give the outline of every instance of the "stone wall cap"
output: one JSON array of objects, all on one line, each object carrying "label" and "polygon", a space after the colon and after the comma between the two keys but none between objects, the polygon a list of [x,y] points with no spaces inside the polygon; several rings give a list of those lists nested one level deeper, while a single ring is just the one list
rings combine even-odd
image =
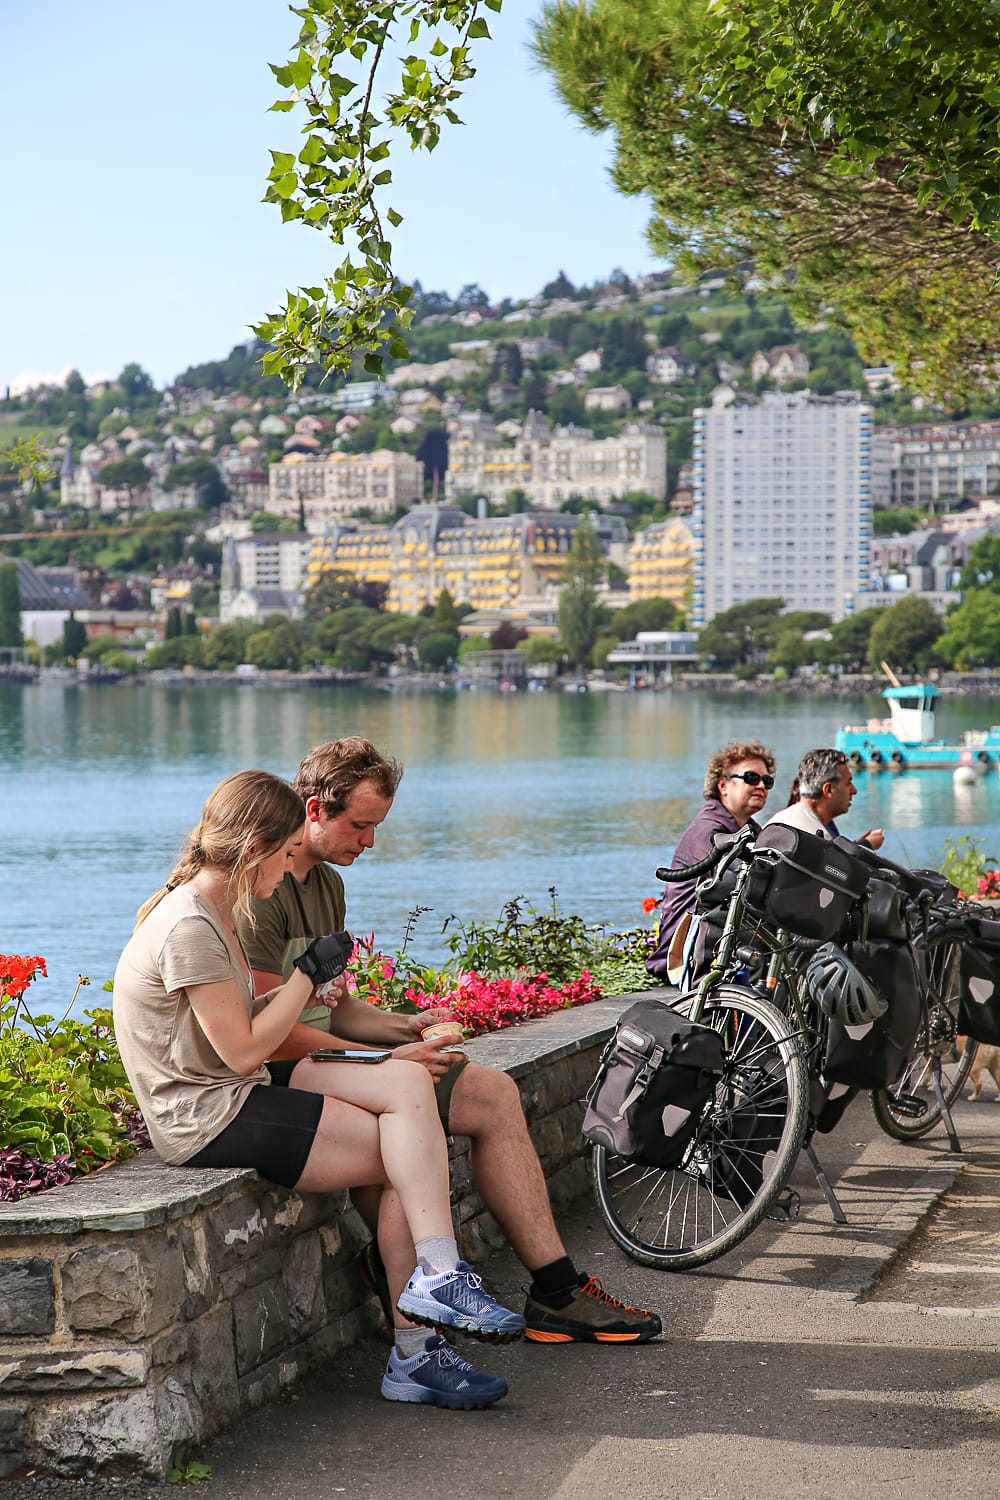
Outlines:
[{"label": "stone wall cap", "polygon": [[72,1235],[87,1230],[132,1230],[157,1225],[193,1212],[199,1207],[218,1201],[236,1186],[255,1177],[254,1171],[246,1169],[195,1169],[165,1164],[150,1151],[143,1151],[128,1160],[15,1203],[0,1203],[0,1237],[36,1233]]}]

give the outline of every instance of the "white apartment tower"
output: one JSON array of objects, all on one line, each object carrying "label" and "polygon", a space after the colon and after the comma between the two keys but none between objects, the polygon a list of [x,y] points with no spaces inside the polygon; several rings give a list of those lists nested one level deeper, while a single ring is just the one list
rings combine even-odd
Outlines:
[{"label": "white apartment tower", "polygon": [[868,587],[871,528],[871,459],[873,408],[852,392],[820,397],[807,391],[733,400],[727,391],[710,407],[694,411],[692,528],[695,538],[694,626],[702,627],[723,610],[758,597],[782,597],[788,609],[818,609],[838,620],[853,612],[857,595]]}]

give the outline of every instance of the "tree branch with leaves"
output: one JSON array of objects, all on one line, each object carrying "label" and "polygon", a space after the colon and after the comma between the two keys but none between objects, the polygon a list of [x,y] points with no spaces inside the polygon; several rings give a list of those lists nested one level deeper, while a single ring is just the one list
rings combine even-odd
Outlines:
[{"label": "tree branch with leaves", "polygon": [[[311,365],[327,373],[348,373],[359,356],[368,374],[381,375],[385,352],[395,359],[407,358],[406,332],[412,320],[412,288],[395,277],[389,233],[403,218],[384,198],[393,176],[388,164],[393,134],[408,139],[412,149],[434,150],[444,123],[461,124],[455,108],[465,84],[474,76],[470,43],[491,36],[482,9],[499,12],[503,0],[309,0],[292,10],[301,22],[297,42],[289,61],[271,68],[284,94],[271,109],[303,116],[303,143],[298,153],[273,151],[265,200],[279,205],[283,221],[300,221],[326,235],[343,259],[322,283],[287,293],[284,306],[253,329],[269,346],[262,367],[296,390]],[[385,78],[401,33],[406,33],[408,49],[391,81]]]},{"label": "tree branch with leaves", "polygon": [[567,105],[590,130],[613,132],[616,150],[613,178],[624,192],[648,194],[653,207],[650,237],[655,249],[696,273],[708,269],[754,270],[784,282],[801,321],[838,314],[871,362],[891,361],[910,386],[959,400],[980,385],[1000,385],[998,263],[1000,259],[1000,11],[977,0],[917,0],[904,11],[876,0],[805,0],[790,7],[785,0],[549,0],[536,31],[536,51]]}]

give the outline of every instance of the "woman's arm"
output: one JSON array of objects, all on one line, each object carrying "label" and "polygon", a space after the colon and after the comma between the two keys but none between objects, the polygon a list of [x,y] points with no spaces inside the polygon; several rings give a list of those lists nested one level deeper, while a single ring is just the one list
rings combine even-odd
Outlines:
[{"label": "woman's arm", "polygon": [[[189,986],[186,992],[194,1014],[204,1034],[223,1061],[237,1073],[246,1076],[254,1072],[265,1060],[274,1056],[308,1002],[313,986],[305,974],[296,969],[290,979],[275,990],[269,1002],[251,1020],[235,980]],[[325,1044],[330,1045],[329,1038],[324,1037]]]}]

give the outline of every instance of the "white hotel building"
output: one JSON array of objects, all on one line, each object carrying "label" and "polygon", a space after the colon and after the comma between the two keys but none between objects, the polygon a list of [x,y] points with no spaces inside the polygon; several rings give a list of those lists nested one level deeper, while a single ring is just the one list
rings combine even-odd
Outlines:
[{"label": "white hotel building", "polygon": [[855,610],[857,597],[868,586],[871,527],[871,485],[872,407],[853,393],[819,397],[807,391],[733,400],[727,391],[711,407],[694,410],[692,528],[695,538],[694,627],[704,626],[719,612],[756,598],[782,597],[788,609],[821,609],[837,621]]}]

